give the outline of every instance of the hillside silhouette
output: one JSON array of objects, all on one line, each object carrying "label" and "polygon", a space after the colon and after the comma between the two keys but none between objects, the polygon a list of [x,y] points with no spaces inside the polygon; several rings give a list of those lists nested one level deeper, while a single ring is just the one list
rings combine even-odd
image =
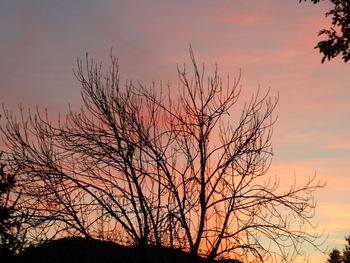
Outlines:
[{"label": "hillside silhouette", "polygon": [[[50,241],[35,247],[31,247],[22,253],[14,257],[10,262],[21,263],[45,263],[43,262],[60,263],[62,262],[69,263],[83,262],[88,263],[152,263],[206,263],[210,261],[201,257],[194,257],[184,251],[169,248],[152,246],[140,247],[133,246],[133,247],[122,246],[109,241],[103,241],[78,237],[69,237],[61,239]],[[241,263],[238,260],[225,259],[221,260],[215,260],[211,262],[224,263]]]}]

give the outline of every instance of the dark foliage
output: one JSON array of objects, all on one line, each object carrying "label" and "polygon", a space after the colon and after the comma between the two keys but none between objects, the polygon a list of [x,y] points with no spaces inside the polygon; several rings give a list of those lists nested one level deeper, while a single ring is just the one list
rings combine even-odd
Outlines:
[{"label": "dark foliage", "polygon": [[0,256],[8,256],[12,254],[17,250],[20,245],[20,242],[17,238],[11,231],[18,224],[17,220],[14,215],[15,213],[15,203],[11,204],[9,202],[9,194],[15,183],[15,174],[11,174],[5,171],[6,166],[5,162],[1,162],[2,158],[2,153],[0,153]]},{"label": "dark foliage", "polygon": [[344,250],[343,251],[343,262],[346,263],[350,263],[350,236],[348,236],[344,239],[346,239],[347,243],[345,246]]},{"label": "dark foliage", "polygon": [[343,248],[343,253],[339,252],[341,251],[337,249],[334,249],[330,252],[328,256],[327,263],[350,263],[350,237],[345,237],[345,239],[347,242],[344,249]]},{"label": "dark foliage", "polygon": [[329,258],[327,259],[327,263],[342,263],[342,259],[341,252],[339,250],[335,249],[333,249],[329,254]]},{"label": "dark foliage", "polygon": [[[327,37],[327,39],[319,42],[316,46],[323,55],[322,63],[327,59],[329,60],[336,57],[336,56],[341,55],[344,62],[349,61],[350,57],[350,0],[331,0],[335,7],[328,12],[324,15],[332,17],[332,26],[328,29],[324,29],[320,30],[319,35],[323,35]],[[309,0],[315,4],[319,3],[322,0]],[[308,0],[301,0],[298,2],[306,1]]]}]

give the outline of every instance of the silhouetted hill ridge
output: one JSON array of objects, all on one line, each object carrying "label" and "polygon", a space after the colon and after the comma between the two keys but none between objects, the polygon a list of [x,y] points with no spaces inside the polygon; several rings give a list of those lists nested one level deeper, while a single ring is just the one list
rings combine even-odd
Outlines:
[{"label": "silhouetted hill ridge", "polygon": [[[79,262],[88,263],[170,263],[208,263],[207,259],[200,257],[194,257],[184,251],[163,247],[151,246],[147,246],[143,248],[137,247],[130,247],[122,246],[112,242],[96,240],[90,240],[79,237],[69,237],[61,239],[50,241],[35,247],[28,248],[26,251],[15,257],[15,260],[11,260],[11,262],[20,263],[44,263],[48,262],[53,263],[75,263]],[[234,260],[216,260],[217,263],[240,263],[240,261]]]}]

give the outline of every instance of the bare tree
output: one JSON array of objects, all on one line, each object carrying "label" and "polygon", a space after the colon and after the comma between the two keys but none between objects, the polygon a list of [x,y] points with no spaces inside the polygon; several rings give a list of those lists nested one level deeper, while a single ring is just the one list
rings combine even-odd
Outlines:
[{"label": "bare tree", "polygon": [[310,221],[315,207],[312,194],[320,185],[313,177],[300,186],[293,184],[287,190],[279,187],[279,179],[268,175],[272,152],[271,144],[272,128],[275,121],[272,115],[278,98],[270,98],[269,92],[262,94],[258,91],[240,110],[236,110],[240,93],[240,75],[233,80],[220,78],[217,67],[211,76],[206,75],[203,67],[198,66],[191,50],[191,57],[193,74],[189,74],[186,68],[178,69],[180,84],[176,89],[157,87],[155,83],[149,87],[127,81],[124,86],[120,83],[117,59],[111,55],[111,65],[106,69],[87,58],[84,64],[80,59],[75,74],[82,87],[83,106],[79,112],[71,110],[64,120],[60,119],[56,125],[45,115],[38,111],[34,114],[23,114],[20,122],[5,111],[7,125],[1,128],[8,148],[7,156],[12,166],[18,169],[19,187],[23,193],[20,202],[26,209],[34,209],[36,215],[43,223],[35,227],[53,235],[81,235],[91,238],[103,238],[125,244],[147,245],[153,244],[186,250],[195,255],[204,255],[210,259],[230,257],[241,259],[255,258],[261,261],[274,256],[291,260],[302,251],[301,246],[304,242],[313,243],[318,235]]}]

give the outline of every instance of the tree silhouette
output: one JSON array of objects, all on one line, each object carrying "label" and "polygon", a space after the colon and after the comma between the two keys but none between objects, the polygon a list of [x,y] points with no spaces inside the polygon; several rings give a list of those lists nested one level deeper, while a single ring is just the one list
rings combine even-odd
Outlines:
[{"label": "tree silhouette", "polygon": [[345,238],[345,239],[347,242],[343,251],[343,262],[346,263],[350,263],[350,236],[346,237]]},{"label": "tree silhouette", "polygon": [[142,246],[149,244],[185,250],[194,255],[203,255],[210,259],[230,257],[240,259],[254,258],[262,262],[269,257],[275,256],[290,260],[301,251],[301,243],[308,242],[313,244],[318,236],[310,231],[312,217],[315,205],[311,194],[321,185],[312,177],[299,187],[296,183],[287,188],[280,187],[278,179],[267,174],[272,154],[271,142],[272,130],[275,119],[271,116],[278,100],[257,91],[239,112],[240,78],[221,79],[216,68],[211,76],[206,75],[203,67],[198,67],[191,49],[192,75],[184,68],[178,70],[180,85],[174,89],[158,87],[154,83],[149,87],[127,80],[123,86],[120,82],[117,59],[111,55],[111,65],[106,69],[100,64],[95,63],[87,57],[85,63],[79,59],[75,74],[82,87],[83,106],[80,111],[70,110],[67,116],[56,124],[44,113],[26,114],[22,111],[20,122],[8,112],[4,112],[7,123],[1,130],[8,149],[7,155],[11,168],[18,170],[18,191],[22,192],[19,202],[24,209],[33,209],[33,216],[40,222],[35,225],[35,234],[51,233],[54,237],[76,235],[115,241],[121,244],[131,244]]},{"label": "tree silhouette", "polygon": [[[344,62],[349,61],[350,57],[350,0],[331,0],[332,4],[334,4],[334,8],[325,14],[327,16],[332,16],[332,27],[329,29],[324,29],[320,30],[319,35],[325,35],[327,38],[327,40],[320,41],[315,48],[318,48],[320,52],[324,55],[322,59],[322,63],[327,59],[329,60],[338,56],[341,55]],[[309,0],[315,4],[319,3],[322,0]],[[306,1],[308,0],[299,0],[299,2]]]},{"label": "tree silhouette", "polygon": [[329,258],[327,259],[327,263],[342,263],[343,261],[342,262],[342,257],[340,251],[337,249],[333,249],[329,254]]},{"label": "tree silhouette", "polygon": [[15,209],[16,203],[10,203],[10,192],[13,187],[15,183],[15,173],[8,173],[6,170],[6,165],[2,157],[4,153],[0,153],[0,258],[5,258],[19,250],[22,245],[18,235],[19,231],[14,231],[14,229],[18,228],[19,221],[15,213]]},{"label": "tree silhouette", "polygon": [[344,249],[342,254],[338,249],[334,249],[329,253],[327,261],[329,263],[349,263],[350,261],[350,237],[345,237],[345,239],[347,242]]}]

